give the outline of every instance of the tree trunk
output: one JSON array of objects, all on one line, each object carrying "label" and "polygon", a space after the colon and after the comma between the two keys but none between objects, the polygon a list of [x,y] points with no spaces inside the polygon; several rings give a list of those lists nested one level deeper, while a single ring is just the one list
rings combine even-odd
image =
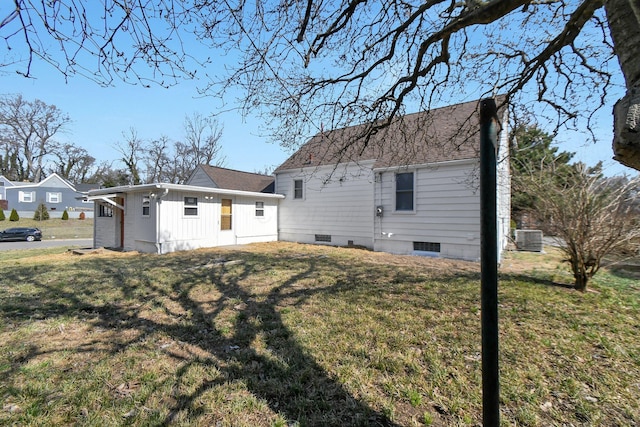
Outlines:
[{"label": "tree trunk", "polygon": [[574,273],[575,282],[574,283],[574,288],[579,291],[584,292],[586,291],[589,278],[585,271],[579,271]]},{"label": "tree trunk", "polygon": [[613,143],[614,159],[629,167],[640,170],[640,0],[605,0],[605,9],[614,46],[625,80],[627,90],[625,96],[614,105],[614,139]]}]

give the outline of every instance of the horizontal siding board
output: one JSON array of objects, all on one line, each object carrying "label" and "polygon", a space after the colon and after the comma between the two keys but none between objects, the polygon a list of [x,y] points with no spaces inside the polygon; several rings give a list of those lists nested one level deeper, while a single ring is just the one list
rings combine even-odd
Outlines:
[{"label": "horizontal siding board", "polygon": [[[371,169],[365,169],[360,165],[347,165],[336,169],[328,167],[296,172],[279,173],[276,180],[276,192],[285,195],[285,199],[280,201],[279,210],[279,231],[281,238],[299,241],[308,239],[316,234],[326,234],[334,236],[341,236],[371,240],[373,211],[373,174]],[[304,182],[303,191],[305,197],[301,200],[293,199],[293,181],[301,178]],[[330,180],[326,178],[333,172]]]}]

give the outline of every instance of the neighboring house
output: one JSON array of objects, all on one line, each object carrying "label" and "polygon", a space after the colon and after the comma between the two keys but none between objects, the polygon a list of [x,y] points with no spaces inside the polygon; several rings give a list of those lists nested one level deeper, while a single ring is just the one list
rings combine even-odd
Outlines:
[{"label": "neighboring house", "polygon": [[274,193],[274,177],[266,175],[251,173],[213,166],[205,165],[198,165],[185,184],[189,185],[236,190],[267,193]]},{"label": "neighboring house", "polygon": [[60,217],[65,210],[73,217],[77,217],[80,212],[84,212],[90,217],[93,211],[93,204],[84,200],[84,192],[55,173],[37,183],[11,181],[0,175],[0,199],[6,201],[2,207],[7,210],[16,209],[21,216],[32,215],[40,204],[44,203],[51,217]]},{"label": "neighboring house", "polygon": [[88,200],[95,202],[94,247],[110,247],[162,254],[180,250],[278,240],[277,219],[278,202],[284,196],[253,191],[234,190],[201,186],[159,183],[140,185],[115,187],[89,191]]},{"label": "neighboring house", "polygon": [[[419,254],[473,260],[480,259],[480,201],[478,176],[479,160],[479,127],[478,102],[470,102],[408,115],[392,121],[389,127],[380,130],[368,140],[362,138],[363,132],[370,123],[317,134],[275,170],[276,180],[275,192],[286,196],[279,204],[279,240],[300,242],[363,246],[374,250],[402,254]],[[508,160],[507,109],[501,108],[500,115],[498,182],[498,210],[499,250],[506,246],[510,221],[510,181]]]}]

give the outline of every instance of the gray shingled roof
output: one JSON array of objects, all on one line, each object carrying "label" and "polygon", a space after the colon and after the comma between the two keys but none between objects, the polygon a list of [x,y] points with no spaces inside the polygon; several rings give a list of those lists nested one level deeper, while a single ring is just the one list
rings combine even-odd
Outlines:
[{"label": "gray shingled roof", "polygon": [[233,190],[270,193],[274,193],[274,177],[266,175],[259,174],[240,171],[208,165],[200,165],[203,170],[215,183],[220,188]]},{"label": "gray shingled roof", "polygon": [[[314,136],[282,164],[277,168],[276,172],[287,170],[349,162],[361,162],[367,160],[375,160],[374,168],[381,168],[477,158],[479,150],[479,101],[474,101],[407,115],[393,119],[390,125],[373,133],[367,141],[365,135],[375,128],[375,124],[363,124],[321,133]],[[505,98],[500,97],[496,101],[499,107]]]}]

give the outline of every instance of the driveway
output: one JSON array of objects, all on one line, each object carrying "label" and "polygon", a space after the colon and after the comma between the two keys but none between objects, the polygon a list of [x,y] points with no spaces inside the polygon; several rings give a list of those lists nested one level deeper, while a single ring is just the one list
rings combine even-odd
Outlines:
[{"label": "driveway", "polygon": [[59,247],[63,246],[78,247],[92,247],[93,243],[93,239],[71,239],[49,240],[45,239],[41,241],[27,242],[20,241],[16,242],[0,242],[0,251],[31,249]]}]

